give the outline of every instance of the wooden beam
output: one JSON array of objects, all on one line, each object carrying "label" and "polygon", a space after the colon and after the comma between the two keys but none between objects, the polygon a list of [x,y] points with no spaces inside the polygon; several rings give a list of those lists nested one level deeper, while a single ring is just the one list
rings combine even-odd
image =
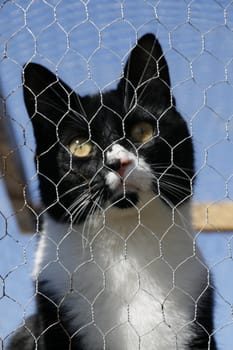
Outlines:
[{"label": "wooden beam", "polygon": [[233,202],[219,202],[217,203],[194,203],[192,210],[192,216],[194,228],[198,231],[202,231],[213,232],[218,231],[233,232]]}]

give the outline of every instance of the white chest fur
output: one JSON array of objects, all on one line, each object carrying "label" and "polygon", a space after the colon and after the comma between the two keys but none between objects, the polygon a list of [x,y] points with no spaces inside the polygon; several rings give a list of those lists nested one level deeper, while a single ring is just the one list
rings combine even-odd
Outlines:
[{"label": "white chest fur", "polygon": [[190,330],[189,323],[195,319],[195,302],[203,290],[203,286],[206,282],[207,274],[198,251],[194,249],[192,230],[189,223],[189,204],[184,205],[181,209],[173,211],[158,198],[139,211],[130,208],[124,212],[117,209],[106,210],[103,220],[99,220],[86,230],[90,230],[87,244],[85,227],[71,227],[59,224],[47,217],[36,256],[34,276],[40,280],[47,280],[49,289],[53,291],[54,298],[61,307],[65,306],[66,312],[65,317],[71,326],[74,336],[82,335],[86,349],[135,350],[160,350],[185,349],[184,344],[190,336]]}]

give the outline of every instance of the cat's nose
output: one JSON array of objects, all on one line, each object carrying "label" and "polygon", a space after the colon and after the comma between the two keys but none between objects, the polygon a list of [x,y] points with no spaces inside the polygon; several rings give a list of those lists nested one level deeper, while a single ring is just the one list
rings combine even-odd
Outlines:
[{"label": "cat's nose", "polygon": [[123,177],[127,168],[132,162],[132,160],[124,158],[125,159],[121,158],[123,159],[116,159],[106,162],[105,165],[112,170],[116,172],[122,177]]}]

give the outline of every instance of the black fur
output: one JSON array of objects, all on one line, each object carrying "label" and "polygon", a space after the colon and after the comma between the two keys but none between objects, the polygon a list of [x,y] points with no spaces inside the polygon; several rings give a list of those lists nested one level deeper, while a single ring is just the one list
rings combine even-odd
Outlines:
[{"label": "black fur", "polygon": [[[94,185],[104,187],[103,178],[107,168],[115,169],[118,165],[105,163],[105,152],[116,141],[133,152],[139,152],[153,168],[158,180],[154,182],[154,190],[168,205],[179,206],[192,195],[192,180],[194,173],[194,162],[192,141],[185,122],[176,109],[174,97],[171,96],[170,81],[168,67],[159,43],[152,34],[147,34],[140,39],[132,51],[126,64],[123,76],[116,89],[102,95],[79,97],[74,91],[47,69],[37,64],[30,63],[24,67],[24,95],[26,106],[34,128],[37,147],[36,164],[39,176],[41,196],[44,206],[56,220],[69,220],[70,216],[69,208],[74,199],[79,196],[83,188],[65,195],[66,191],[82,182],[84,178],[90,179]],[[64,317],[66,310],[55,305],[52,294],[46,287],[46,282],[39,283],[37,301],[37,314],[26,321],[25,325],[12,340],[9,350],[21,349],[26,350],[85,350],[81,339],[74,341],[71,330]],[[216,349],[214,339],[209,337],[213,330],[212,303],[212,294],[209,289],[197,303],[197,317],[193,324],[196,336],[187,344],[187,350]],[[91,162],[85,159],[72,159],[67,149],[67,145],[76,134],[91,138],[95,146]],[[153,124],[156,131],[154,138],[142,147],[133,144],[129,132],[133,122],[147,119]],[[122,200],[106,189],[103,198],[103,208],[106,201],[110,199],[121,209],[138,203],[137,194],[128,192]],[[79,218],[79,222],[85,219],[89,208],[87,207]]]}]

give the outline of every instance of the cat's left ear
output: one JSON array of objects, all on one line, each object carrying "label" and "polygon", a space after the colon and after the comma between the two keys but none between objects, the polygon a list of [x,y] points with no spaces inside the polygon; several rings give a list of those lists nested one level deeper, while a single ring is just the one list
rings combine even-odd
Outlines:
[{"label": "cat's left ear", "polygon": [[73,100],[75,100],[75,94],[73,90],[54,74],[44,67],[36,63],[30,63],[24,66],[23,77],[24,99],[29,115],[34,123],[37,114],[40,114],[41,121],[43,121],[43,115],[45,120],[49,121],[52,123],[57,124],[67,111]]},{"label": "cat's left ear", "polygon": [[48,70],[48,69],[36,63],[30,63],[24,66],[23,77],[23,85],[24,99],[27,110],[32,123],[37,144],[37,152],[40,154],[57,142],[57,127],[62,120],[67,117],[72,106],[77,106],[77,100],[75,92],[56,75]]},{"label": "cat's left ear", "polygon": [[138,40],[137,45],[132,50],[126,63],[124,70],[124,76],[120,82],[119,87],[122,91],[125,97],[126,104],[125,108],[130,108],[137,97],[137,103],[146,104],[145,99],[152,99],[154,105],[157,100],[159,104],[166,105],[170,100],[170,79],[168,66],[166,61],[160,44],[156,37],[152,34],[147,34]]}]

